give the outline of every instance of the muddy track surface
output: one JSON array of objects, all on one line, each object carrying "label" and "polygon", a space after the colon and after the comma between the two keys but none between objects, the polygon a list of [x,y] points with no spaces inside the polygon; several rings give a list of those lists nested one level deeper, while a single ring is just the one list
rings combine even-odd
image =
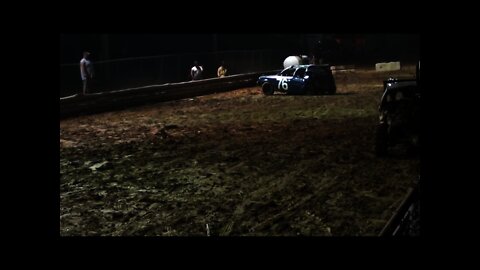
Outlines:
[{"label": "muddy track surface", "polygon": [[398,72],[378,73],[371,71],[342,72],[335,74],[339,94],[331,96],[288,96],[284,95],[264,96],[258,87],[135,108],[127,110],[68,119],[60,122],[60,232],[61,236],[78,235],[126,236],[131,235],[154,236],[338,236],[377,235],[390,217],[410,186],[416,181],[419,170],[419,157],[407,156],[401,148],[388,158],[377,158],[373,152],[375,126],[377,122],[377,107],[381,96],[382,80],[391,75],[413,77],[416,69],[408,68]]}]

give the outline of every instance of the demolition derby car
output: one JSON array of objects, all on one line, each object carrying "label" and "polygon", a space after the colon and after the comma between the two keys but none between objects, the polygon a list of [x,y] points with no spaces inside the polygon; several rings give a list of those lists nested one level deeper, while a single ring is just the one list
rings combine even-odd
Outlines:
[{"label": "demolition derby car", "polygon": [[384,92],[379,107],[379,123],[376,130],[375,149],[377,156],[385,156],[389,148],[399,144],[406,144],[409,150],[418,150],[420,146],[419,140],[420,130],[420,99],[421,95],[420,78],[420,63],[417,63],[416,79],[402,79],[390,78],[384,82]]},{"label": "demolition derby car", "polygon": [[273,95],[276,91],[294,95],[300,95],[305,94],[309,95],[322,94],[336,94],[336,84],[331,70],[329,65],[293,65],[286,68],[276,75],[266,76],[260,76],[256,83],[261,86],[264,94],[267,95]]}]

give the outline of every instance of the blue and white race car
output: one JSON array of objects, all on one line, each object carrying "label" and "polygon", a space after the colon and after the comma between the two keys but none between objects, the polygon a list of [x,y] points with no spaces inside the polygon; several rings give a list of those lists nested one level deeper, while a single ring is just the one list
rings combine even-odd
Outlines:
[{"label": "blue and white race car", "polygon": [[267,95],[273,95],[276,91],[294,95],[301,95],[305,94],[309,95],[322,94],[336,94],[336,84],[331,70],[329,65],[294,65],[282,70],[278,75],[264,76],[259,77],[257,84],[261,86],[264,94]]}]

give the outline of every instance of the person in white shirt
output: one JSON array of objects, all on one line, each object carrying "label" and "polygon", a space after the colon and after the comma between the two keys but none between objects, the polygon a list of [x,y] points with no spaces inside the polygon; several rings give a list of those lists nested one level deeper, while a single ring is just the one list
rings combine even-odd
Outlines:
[{"label": "person in white shirt", "polygon": [[194,61],[194,65],[191,69],[191,73],[190,73],[192,80],[197,80],[202,79],[203,67],[198,64],[198,61]]},{"label": "person in white shirt", "polygon": [[92,78],[93,80],[93,65],[89,58],[90,53],[88,52],[83,52],[83,57],[80,62],[80,69],[81,77],[83,84],[83,94],[86,94],[87,90],[89,90],[89,83]]}]

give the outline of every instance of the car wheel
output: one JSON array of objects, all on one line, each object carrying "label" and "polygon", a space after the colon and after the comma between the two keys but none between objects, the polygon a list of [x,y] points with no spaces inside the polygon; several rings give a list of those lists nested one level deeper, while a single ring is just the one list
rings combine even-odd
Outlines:
[{"label": "car wheel", "polygon": [[329,95],[334,95],[336,92],[336,88],[331,88],[329,89],[324,91],[324,94]]},{"label": "car wheel", "polygon": [[274,90],[273,86],[269,83],[268,84],[267,82],[262,85],[262,90],[265,95],[272,95],[274,94]]},{"label": "car wheel", "polygon": [[307,85],[305,89],[305,94],[308,95],[315,95],[317,92],[313,84],[309,84],[311,85]]},{"label": "car wheel", "polygon": [[376,155],[380,157],[382,156],[386,156],[388,151],[388,128],[387,124],[379,124],[376,129],[375,140],[375,151]]},{"label": "car wheel", "polygon": [[317,80],[312,80],[312,82],[310,86],[310,88],[311,94],[318,95],[322,94],[321,87],[321,85],[319,81]]}]

